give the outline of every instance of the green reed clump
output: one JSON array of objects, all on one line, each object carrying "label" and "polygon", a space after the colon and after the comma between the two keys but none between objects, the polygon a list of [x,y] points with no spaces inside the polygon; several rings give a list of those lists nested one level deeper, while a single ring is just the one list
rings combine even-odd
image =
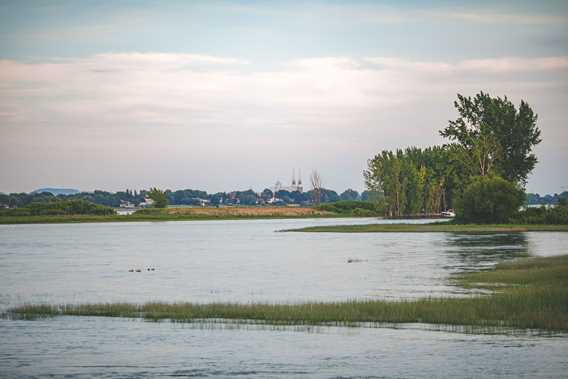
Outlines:
[{"label": "green reed clump", "polygon": [[436,298],[395,301],[357,300],[331,303],[317,302],[298,304],[275,304],[255,303],[251,304],[221,303],[200,304],[192,303],[169,303],[153,302],[144,304],[112,303],[52,306],[44,305],[26,305],[10,310],[8,315],[26,318],[64,315],[144,318],[152,321],[167,320],[187,322],[203,320],[234,320],[246,323],[262,323],[276,325],[337,325],[350,326],[362,323],[421,323],[488,328],[504,328],[539,329],[555,331],[568,331],[568,256],[549,258],[534,258],[498,265],[496,270],[463,274],[455,278],[456,283],[469,287],[490,288],[494,290],[492,295],[467,298]]},{"label": "green reed clump", "polygon": [[437,223],[419,224],[375,224],[318,226],[284,230],[281,232],[312,232],[321,233],[325,232],[334,233],[431,233],[435,232],[454,233],[512,233],[533,231],[537,232],[544,231],[549,231],[568,232],[568,225],[542,225],[508,224],[497,224],[493,225],[485,224],[459,224],[451,222],[435,222]]}]

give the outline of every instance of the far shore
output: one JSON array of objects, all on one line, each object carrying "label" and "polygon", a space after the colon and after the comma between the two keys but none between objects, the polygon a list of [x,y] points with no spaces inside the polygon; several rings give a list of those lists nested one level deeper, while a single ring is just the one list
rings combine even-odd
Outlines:
[{"label": "far shore", "polygon": [[319,210],[311,207],[244,207],[202,208],[195,208],[175,207],[164,209],[148,209],[128,215],[66,215],[22,216],[0,216],[0,224],[29,224],[52,223],[94,223],[117,222],[135,222],[188,221],[226,220],[273,219],[331,218],[352,218],[352,215]]},{"label": "far shore", "polygon": [[533,225],[501,224],[490,225],[478,224],[456,224],[444,222],[436,222],[438,223],[418,224],[380,224],[346,225],[317,226],[294,229],[282,230],[282,232],[300,232],[323,233],[434,233],[438,232],[451,233],[504,233],[527,232],[568,232],[568,225],[545,225],[537,224]]}]

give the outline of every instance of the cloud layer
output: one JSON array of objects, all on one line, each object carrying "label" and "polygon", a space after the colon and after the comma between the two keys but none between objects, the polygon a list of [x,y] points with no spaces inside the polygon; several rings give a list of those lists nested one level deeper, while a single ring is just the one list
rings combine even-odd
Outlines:
[{"label": "cloud layer", "polygon": [[[387,57],[327,57],[289,60],[267,70],[238,58],[190,54],[138,53],[134,52],[34,62],[0,60],[0,158],[4,161],[29,163],[39,158],[66,163],[70,168],[68,173],[48,174],[49,164],[34,163],[41,173],[21,171],[24,164],[3,170],[0,179],[2,183],[20,182],[27,186],[50,184],[71,184],[79,169],[89,168],[99,173],[126,150],[133,150],[130,171],[119,170],[106,178],[81,179],[81,186],[103,186],[113,189],[128,185],[203,186],[219,189],[250,185],[259,189],[292,167],[318,168],[326,175],[330,188],[362,187],[360,172],[364,168],[365,160],[380,149],[439,142],[436,132],[455,116],[451,105],[456,93],[473,94],[482,89],[496,95],[507,95],[516,102],[525,99],[541,114],[541,125],[549,152],[554,155],[567,148],[568,135],[563,125],[567,113],[560,104],[568,104],[568,57],[509,57],[452,61],[424,61]],[[203,167],[213,165],[212,171],[223,172],[223,164],[237,167],[231,172],[214,179],[204,177]],[[159,183],[142,180],[138,176],[147,168],[156,169]],[[268,159],[275,157],[271,168],[259,163]],[[176,172],[183,172],[183,177],[172,180]],[[141,150],[152,154],[149,158]]]}]

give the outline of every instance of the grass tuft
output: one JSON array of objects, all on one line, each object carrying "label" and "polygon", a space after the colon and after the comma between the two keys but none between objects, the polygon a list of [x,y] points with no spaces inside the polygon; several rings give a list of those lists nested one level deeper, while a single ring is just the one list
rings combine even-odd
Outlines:
[{"label": "grass tuft", "polygon": [[425,233],[440,232],[463,233],[473,233],[477,234],[484,233],[510,233],[536,231],[549,231],[568,232],[568,225],[527,225],[505,224],[494,225],[478,224],[456,224],[445,222],[437,222],[439,223],[419,224],[381,224],[347,225],[319,226],[285,230],[282,232],[309,232],[348,233]]}]

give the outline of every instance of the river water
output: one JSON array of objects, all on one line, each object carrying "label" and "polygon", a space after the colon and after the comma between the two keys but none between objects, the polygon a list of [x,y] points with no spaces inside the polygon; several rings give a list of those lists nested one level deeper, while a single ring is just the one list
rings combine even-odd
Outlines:
[{"label": "river water", "polygon": [[[352,299],[392,299],[437,296],[468,296],[470,292],[450,285],[451,274],[490,268],[497,262],[527,255],[538,256],[564,254],[568,245],[568,233],[532,233],[472,235],[444,233],[376,234],[279,233],[278,230],[314,225],[386,222],[372,219],[260,220],[90,224],[0,225],[0,310],[23,303],[56,303],[174,301],[213,302],[301,302],[310,300],[333,301]],[[471,335],[430,330],[424,324],[402,328],[302,328],[236,327],[229,325],[184,325],[116,319],[61,317],[56,319],[29,321],[0,319],[0,377],[50,376],[125,377],[185,376],[192,377],[390,377],[563,377],[567,369],[568,340],[567,336],[509,335]]]}]

